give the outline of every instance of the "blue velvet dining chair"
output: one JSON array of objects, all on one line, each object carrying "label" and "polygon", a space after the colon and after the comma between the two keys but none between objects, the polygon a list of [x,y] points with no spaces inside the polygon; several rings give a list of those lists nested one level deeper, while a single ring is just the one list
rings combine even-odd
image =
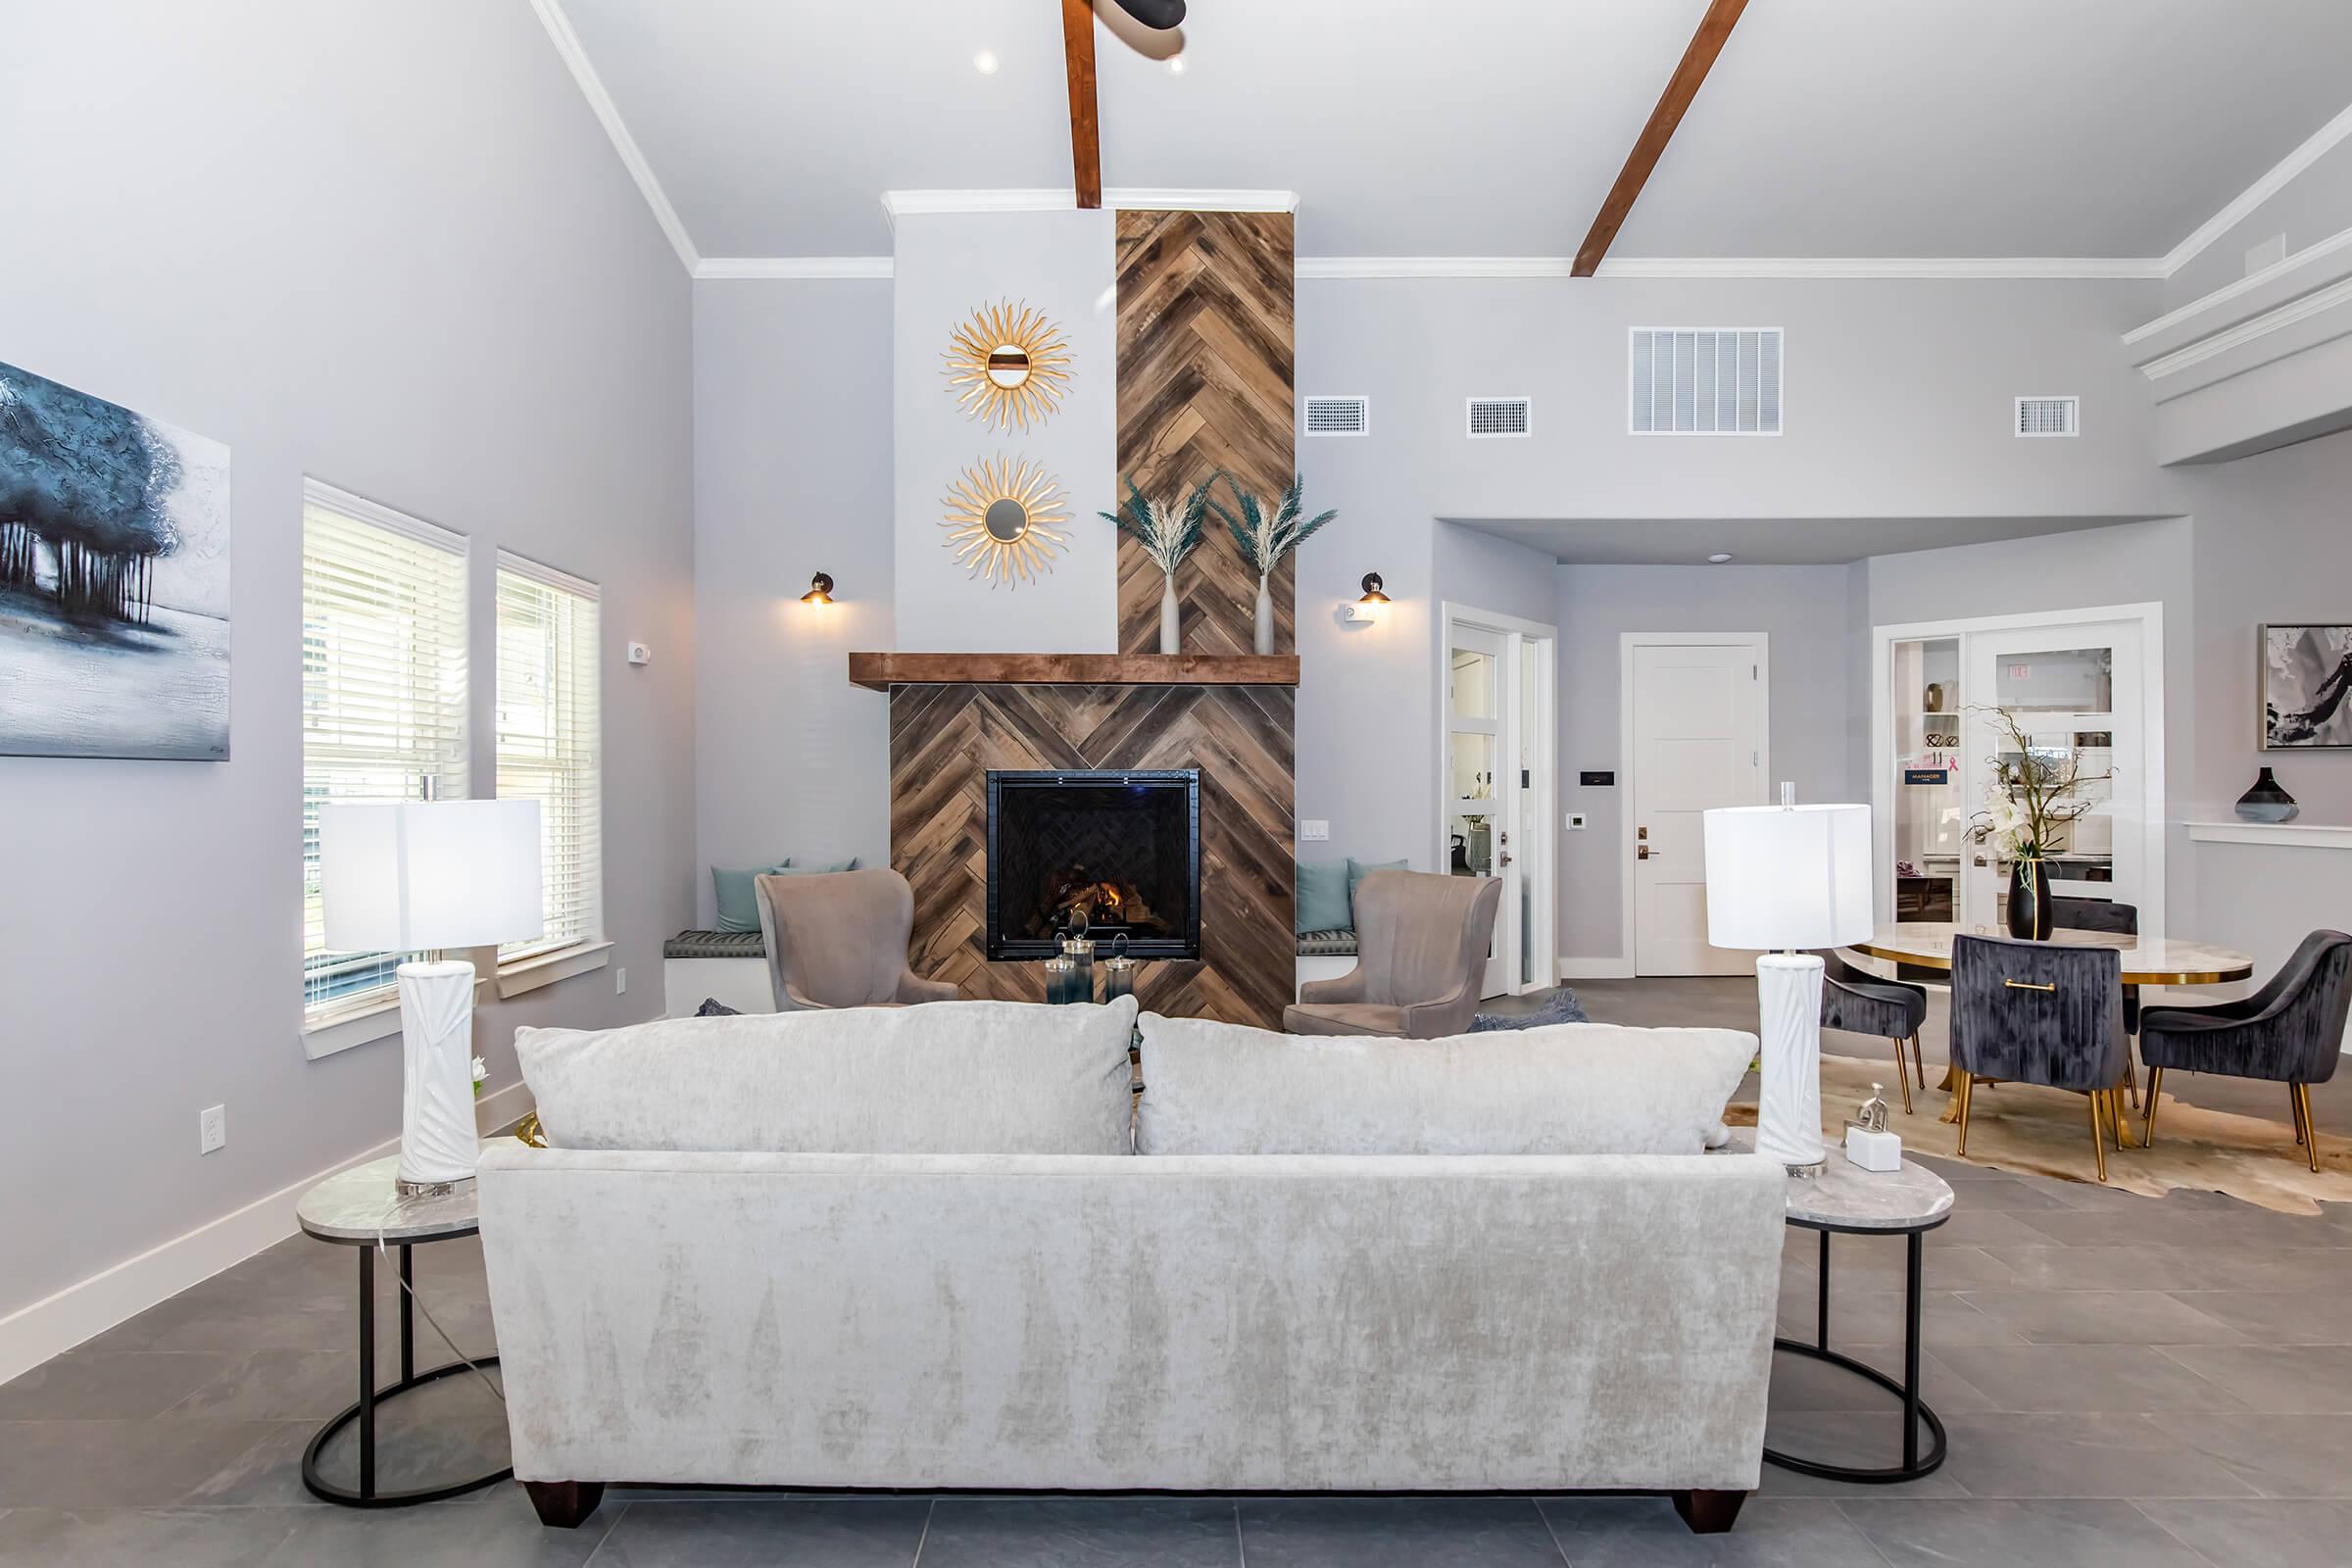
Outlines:
[{"label": "blue velvet dining chair", "polygon": [[[1824,1028],[1884,1037],[1892,1042],[1904,1111],[1912,1113],[1911,1071],[1916,1068],[1921,1089],[1926,1087],[1918,1036],[1928,1008],[1926,992],[1919,986],[1882,979],[1854,968],[1835,952],[1821,952],[1825,966],[1820,1025]],[[1906,1039],[1911,1053],[1912,1068],[1907,1070],[1904,1059]]]},{"label": "blue velvet dining chair", "polygon": [[[2055,895],[2051,900],[2053,927],[2135,936],[2138,932],[2137,906],[2124,903]],[[2140,988],[2132,984],[2123,988],[2125,1029],[2128,1037],[2136,1035],[2139,1027]],[[2124,1085],[2132,1109],[2139,1109],[2136,1064],[2129,1064]]]},{"label": "blue velvet dining chair", "polygon": [[2106,1142],[2111,1134],[2120,1151],[2124,1134],[2119,1091],[2130,1058],[2123,1027],[2120,951],[1963,935],[1955,937],[1952,948],[1950,1052],[1957,1078],[1959,1153],[1965,1156],[1974,1083],[1978,1078],[2032,1084],[2083,1094],[2088,1102],[2097,1180],[2106,1182]]}]

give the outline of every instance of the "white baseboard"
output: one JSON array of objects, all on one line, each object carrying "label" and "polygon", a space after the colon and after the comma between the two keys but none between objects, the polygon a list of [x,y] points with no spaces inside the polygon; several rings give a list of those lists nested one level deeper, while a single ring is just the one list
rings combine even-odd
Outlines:
[{"label": "white baseboard", "polygon": [[1622,979],[1635,977],[1635,964],[1631,957],[1602,956],[1598,957],[1579,957],[1563,956],[1558,959],[1558,973],[1563,982],[1578,979]]},{"label": "white baseboard", "polygon": [[[314,1184],[343,1170],[398,1152],[397,1138],[362,1152],[0,1318],[0,1385],[298,1232],[296,1204]],[[477,1126],[486,1133],[517,1119],[532,1106],[526,1087],[518,1082],[483,1096],[477,1102]]]}]

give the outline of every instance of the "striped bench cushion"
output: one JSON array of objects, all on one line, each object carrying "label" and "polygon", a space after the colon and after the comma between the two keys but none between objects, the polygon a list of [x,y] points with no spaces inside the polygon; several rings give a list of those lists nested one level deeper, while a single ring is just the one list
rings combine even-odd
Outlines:
[{"label": "striped bench cushion", "polygon": [[682,931],[663,943],[664,958],[760,958],[764,956],[763,935],[758,931],[740,932],[690,929]]},{"label": "striped bench cushion", "polygon": [[1351,929],[1330,929],[1298,934],[1297,951],[1298,956],[1352,956],[1358,955],[1357,934]]}]

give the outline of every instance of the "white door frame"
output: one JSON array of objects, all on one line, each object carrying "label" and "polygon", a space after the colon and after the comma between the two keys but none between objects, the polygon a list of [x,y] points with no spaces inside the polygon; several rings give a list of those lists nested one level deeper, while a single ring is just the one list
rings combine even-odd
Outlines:
[{"label": "white door frame", "polygon": [[[1535,876],[1529,903],[1534,929],[1528,933],[1537,976],[1526,989],[1539,989],[1558,984],[1557,915],[1559,849],[1554,827],[1559,798],[1557,731],[1557,679],[1558,634],[1556,626],[1448,601],[1441,601],[1436,652],[1435,720],[1438,731],[1434,769],[1440,813],[1436,831],[1436,869],[1445,874],[1450,862],[1446,804],[1450,797],[1446,763],[1450,653],[1455,626],[1540,641],[1535,756],[1544,760],[1531,811],[1535,817],[1538,855],[1532,859],[1523,853],[1514,858],[1524,876]],[[1523,825],[1521,851],[1528,831]]]},{"label": "white door frame", "polygon": [[1635,708],[1635,650],[1642,647],[1746,647],[1755,661],[1758,707],[1758,799],[1754,804],[1770,804],[1770,673],[1769,633],[1757,632],[1624,632],[1620,634],[1619,751],[1620,798],[1620,945],[1626,976],[1640,974],[1635,886],[1637,848]]},{"label": "white door frame", "polygon": [[1873,627],[1871,750],[1870,755],[1874,846],[1874,909],[1881,924],[1893,920],[1891,868],[1893,850],[1893,744],[1889,688],[1892,645],[1898,641],[1936,638],[1965,638],[1970,634],[2111,621],[2139,623],[2141,630],[2141,696],[2147,803],[2141,826],[2146,886],[2137,891],[2141,931],[2156,938],[2166,933],[2166,848],[2169,808],[2165,763],[2164,604],[2158,601],[2041,612],[1896,623]]}]

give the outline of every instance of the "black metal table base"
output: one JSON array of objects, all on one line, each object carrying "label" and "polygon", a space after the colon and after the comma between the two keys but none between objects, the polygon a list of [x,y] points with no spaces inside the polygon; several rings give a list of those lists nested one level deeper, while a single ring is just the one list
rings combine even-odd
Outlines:
[{"label": "black metal table base", "polygon": [[[304,1485],[314,1494],[329,1502],[360,1508],[390,1508],[443,1500],[469,1493],[512,1477],[512,1467],[442,1486],[387,1493],[377,1490],[375,1414],[378,1406],[394,1396],[444,1378],[497,1365],[498,1355],[477,1358],[470,1366],[463,1360],[418,1373],[415,1368],[414,1278],[412,1247],[399,1245],[401,1379],[386,1389],[375,1388],[374,1247],[358,1247],[360,1265],[360,1398],[321,1427],[306,1447],[300,1468]],[[318,1462],[329,1441],[353,1422],[358,1422],[359,1484],[356,1490],[324,1479]]]},{"label": "black metal table base", "polygon": [[[1922,1479],[1938,1469],[1946,1457],[1947,1442],[1943,1423],[1919,1396],[1924,1230],[1907,1232],[1906,1311],[1903,1380],[1899,1382],[1878,1369],[1829,1348],[1830,1271],[1830,1228],[1820,1228],[1820,1263],[1816,1344],[1777,1337],[1773,1348],[1827,1363],[1859,1376],[1894,1395],[1901,1402],[1904,1417],[1901,1463],[1883,1467],[1853,1467],[1810,1459],[1766,1447],[1762,1456],[1769,1463],[1800,1474],[1863,1485],[1896,1484]],[[1923,1454],[1920,1442],[1923,1426],[1932,1441]]]}]

